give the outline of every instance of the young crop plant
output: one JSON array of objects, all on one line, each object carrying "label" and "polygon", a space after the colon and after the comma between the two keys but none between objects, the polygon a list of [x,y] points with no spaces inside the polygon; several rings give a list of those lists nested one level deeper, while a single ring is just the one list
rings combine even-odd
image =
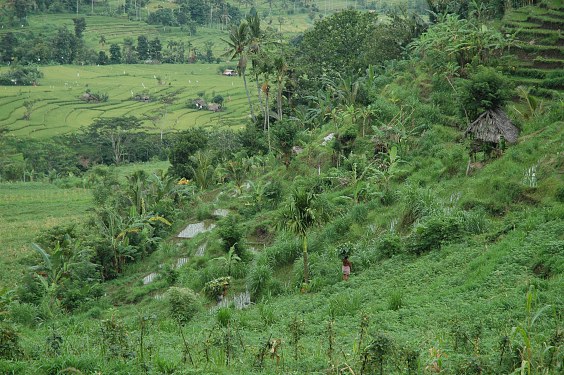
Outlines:
[{"label": "young crop plant", "polygon": [[194,316],[201,310],[201,304],[196,294],[190,288],[183,288],[173,287],[168,290],[167,294],[168,306],[170,315],[178,326],[184,346],[183,353],[183,362],[186,362],[187,358],[189,359],[191,364],[194,365],[194,361],[191,353],[190,348],[185,336],[183,327],[194,318]]}]

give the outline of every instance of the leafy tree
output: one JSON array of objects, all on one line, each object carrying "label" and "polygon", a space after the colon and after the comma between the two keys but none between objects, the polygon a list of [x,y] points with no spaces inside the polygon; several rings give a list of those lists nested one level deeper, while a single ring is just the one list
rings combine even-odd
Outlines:
[{"label": "leafy tree", "polygon": [[79,39],[81,39],[84,31],[86,28],[86,22],[84,17],[80,17],[82,18],[73,18],[74,28],[75,32],[75,36]]},{"label": "leafy tree", "polygon": [[73,62],[77,54],[78,50],[78,38],[67,29],[63,27],[58,29],[58,31],[53,41],[53,52],[55,56],[55,60],[61,64],[69,64]]},{"label": "leafy tree", "polygon": [[191,157],[195,155],[197,151],[205,149],[208,143],[208,135],[206,131],[200,128],[195,129],[191,129],[180,133],[176,138],[170,152],[169,158],[171,165],[169,172],[178,177],[184,177],[190,179],[194,178],[194,169],[197,165]]},{"label": "leafy tree", "polygon": [[482,66],[477,69],[476,73],[472,74],[469,79],[461,81],[459,93],[459,100],[461,107],[461,112],[467,111],[470,121],[474,120],[482,113],[490,109],[495,109],[503,106],[506,101],[510,98],[511,92],[509,88],[509,80],[493,68],[485,67]]},{"label": "leafy tree", "polygon": [[11,61],[14,56],[15,49],[18,45],[18,40],[14,33],[10,32],[4,34],[0,40],[0,57],[2,61],[7,62]]},{"label": "leafy tree", "polygon": [[136,46],[137,53],[137,57],[142,61],[146,60],[150,57],[149,52],[150,49],[148,40],[146,36],[142,35],[139,35],[137,39],[137,48]]},{"label": "leafy tree", "polygon": [[137,57],[136,48],[135,48],[133,39],[129,38],[125,38],[122,50],[123,60],[124,64],[133,64],[137,63]]},{"label": "leafy tree", "polygon": [[133,132],[141,127],[141,121],[132,116],[130,117],[121,117],[99,118],[95,120],[86,130],[93,140],[101,146],[109,145],[112,157],[114,163],[119,164],[122,162],[127,152],[127,149],[133,136]]},{"label": "leafy tree", "polygon": [[29,86],[38,83],[39,78],[43,78],[43,74],[37,67],[31,66],[13,66],[9,71],[3,74],[0,74],[0,85],[8,85],[12,86],[16,85],[21,86]]},{"label": "leafy tree", "polygon": [[277,146],[283,155],[284,163],[288,168],[292,154],[292,149],[295,144],[297,138],[298,130],[299,130],[297,124],[293,121],[285,120],[277,122],[273,130],[274,136],[277,142]]},{"label": "leafy tree", "polygon": [[150,14],[147,19],[147,23],[152,24],[167,26],[178,26],[179,23],[184,24],[186,23],[186,17],[183,13],[183,17],[180,19],[184,22],[180,22],[175,15],[175,13],[172,9],[164,8],[162,9],[158,9]]},{"label": "leafy tree", "polygon": [[112,64],[120,64],[122,60],[121,50],[118,44],[111,44],[109,49],[110,55],[109,62]]},{"label": "leafy tree", "polygon": [[339,72],[345,74],[357,74],[365,69],[367,65],[364,56],[371,50],[373,43],[371,39],[377,24],[377,17],[376,13],[361,12],[354,10],[345,10],[316,22],[314,28],[304,32],[303,40],[299,46],[299,53],[301,64],[309,75],[313,77],[320,76],[325,73]]},{"label": "leafy tree", "polygon": [[302,247],[304,267],[304,283],[309,283],[308,246],[307,235],[310,229],[323,223],[329,218],[329,214],[320,196],[305,187],[295,186],[292,192],[288,204],[286,204],[280,215],[278,222],[281,227],[292,232],[297,235],[302,239]]},{"label": "leafy tree", "polygon": [[149,44],[149,48],[148,52],[150,59],[155,60],[159,60],[161,59],[161,55],[162,47],[160,41],[158,37],[154,38],[156,39],[151,40]]},{"label": "leafy tree", "polygon": [[32,9],[34,5],[33,1],[29,0],[10,0],[6,3],[13,13],[13,14],[18,20],[20,24],[24,24],[28,23],[25,20],[28,14]]},{"label": "leafy tree", "polygon": [[98,56],[97,65],[106,65],[109,61],[109,59],[105,51],[99,51]]}]

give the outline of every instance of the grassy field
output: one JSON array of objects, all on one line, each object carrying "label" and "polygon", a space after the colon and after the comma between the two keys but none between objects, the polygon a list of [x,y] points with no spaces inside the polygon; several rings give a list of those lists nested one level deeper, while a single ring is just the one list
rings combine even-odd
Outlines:
[{"label": "grassy field", "polygon": [[[24,182],[19,183],[0,183],[0,220],[3,224],[2,233],[0,237],[0,263],[4,272],[0,272],[0,285],[12,285],[18,281],[20,277],[14,277],[14,273],[18,274],[24,270],[27,264],[26,259],[33,254],[31,244],[39,236],[41,232],[56,226],[84,222],[92,205],[91,193],[90,189],[76,188],[62,189],[53,184],[42,182]],[[126,165],[116,168],[117,175],[122,179],[136,170],[143,169],[147,171],[165,170],[169,167],[169,162],[153,162],[153,163]]]},{"label": "grassy field", "polygon": [[[2,109],[0,116],[0,126],[7,126],[14,136],[43,138],[68,133],[90,124],[95,118],[103,117],[136,116],[140,118],[159,109],[166,110],[166,115],[156,126],[165,130],[181,130],[196,126],[211,127],[240,126],[248,112],[248,106],[242,79],[238,77],[224,77],[217,73],[218,65],[204,64],[193,64],[189,65],[122,65],[100,66],[52,66],[40,68],[45,75],[37,87],[0,87],[0,105]],[[188,108],[187,103],[203,94],[208,101],[216,95],[222,95],[224,99],[224,110],[217,113],[204,110],[200,111]],[[109,101],[100,103],[87,103],[79,99],[88,88],[94,93],[105,93],[109,95]],[[23,104],[27,101],[36,101],[30,121],[22,119],[25,110]],[[173,104],[161,104],[160,99],[173,93],[178,93]],[[145,92],[152,100],[147,103],[133,100],[133,96]],[[153,124],[147,121],[147,126],[157,131]],[[157,78],[161,79],[160,85]]]},{"label": "grassy field", "polygon": [[15,277],[14,274],[18,274],[25,269],[25,260],[32,252],[30,245],[40,233],[43,230],[59,225],[82,221],[91,205],[91,196],[89,191],[84,189],[61,189],[51,184],[38,182],[28,183],[0,183],[0,220],[3,226],[0,238],[0,261],[3,265],[0,275],[0,285],[12,285],[18,281],[20,276]]}]

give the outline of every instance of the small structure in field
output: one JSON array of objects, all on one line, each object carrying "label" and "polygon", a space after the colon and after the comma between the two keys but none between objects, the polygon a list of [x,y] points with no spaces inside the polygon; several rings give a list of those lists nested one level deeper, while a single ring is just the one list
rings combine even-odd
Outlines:
[{"label": "small structure in field", "polygon": [[209,103],[208,106],[208,110],[215,112],[217,112],[221,111],[221,105],[217,103]]},{"label": "small structure in field", "polygon": [[225,69],[223,73],[222,74],[222,75],[227,76],[235,76],[237,74],[235,70],[229,69]]},{"label": "small structure in field", "polygon": [[513,144],[517,142],[519,130],[511,121],[501,108],[497,108],[488,110],[480,115],[476,120],[469,125],[464,134],[471,137],[473,141],[471,149],[471,155],[475,158],[476,152],[483,151],[490,156],[495,152],[500,153],[507,144]]},{"label": "small structure in field", "polygon": [[145,102],[150,102],[151,100],[150,96],[145,94],[138,94],[134,96],[134,100],[136,101]]},{"label": "small structure in field", "polygon": [[207,108],[207,104],[204,99],[199,98],[194,100],[193,99],[193,103],[195,107],[199,110],[206,108]]}]

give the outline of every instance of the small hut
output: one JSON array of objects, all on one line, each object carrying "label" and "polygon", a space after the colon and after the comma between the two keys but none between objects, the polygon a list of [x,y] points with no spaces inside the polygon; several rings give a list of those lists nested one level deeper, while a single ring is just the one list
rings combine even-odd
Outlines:
[{"label": "small hut", "polygon": [[503,149],[506,143],[513,144],[517,142],[519,133],[519,129],[514,125],[501,108],[497,108],[488,110],[480,115],[476,120],[469,125],[465,132],[465,136],[471,136],[474,140],[471,152],[475,157],[475,153],[481,150],[490,154],[495,149],[499,150]]}]

